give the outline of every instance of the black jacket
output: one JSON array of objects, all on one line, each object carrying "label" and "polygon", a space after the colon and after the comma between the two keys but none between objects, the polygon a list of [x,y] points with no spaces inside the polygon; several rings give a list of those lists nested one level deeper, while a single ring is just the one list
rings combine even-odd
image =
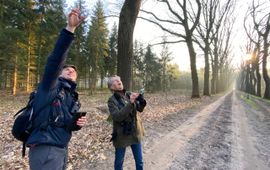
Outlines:
[{"label": "black jacket", "polygon": [[[34,126],[35,128],[26,142],[27,146],[38,145],[51,145],[61,147],[66,147],[71,138],[72,131],[81,129],[76,123],[71,112],[72,107],[74,107],[76,102],[78,99],[78,95],[75,90],[76,88],[76,83],[59,77],[65,62],[68,50],[74,38],[74,34],[64,29],[63,28],[56,43],[53,51],[48,58],[46,65],[44,74],[42,80],[39,85],[37,91],[34,101],[34,114],[35,112]],[[40,111],[39,110],[45,106],[43,105],[49,105]],[[36,113],[37,110],[40,113]]]}]

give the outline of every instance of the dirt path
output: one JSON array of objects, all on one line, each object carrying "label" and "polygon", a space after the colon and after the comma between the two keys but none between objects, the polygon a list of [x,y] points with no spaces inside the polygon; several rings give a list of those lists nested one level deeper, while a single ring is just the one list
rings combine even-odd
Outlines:
[{"label": "dirt path", "polygon": [[[164,134],[160,134],[153,140],[151,145],[146,145],[144,149],[145,170],[163,170],[168,169],[172,170],[185,169],[223,169],[256,170],[254,169],[263,170],[270,169],[270,123],[269,104],[255,99],[250,100],[247,105],[242,94],[238,92],[231,92],[206,107],[200,111],[184,120],[179,122],[179,125],[169,132]],[[125,165],[125,169],[134,169],[134,165],[132,156],[129,152]],[[250,104],[252,102],[255,104]]]},{"label": "dirt path", "polygon": [[[234,159],[232,159],[232,168],[241,169],[258,169],[263,170],[270,169],[259,156],[260,156],[260,152],[256,147],[259,141],[258,142],[259,139],[255,137],[256,132],[252,129],[252,124],[249,124],[249,120],[248,115],[249,113],[262,116],[259,110],[256,111],[252,109],[248,111],[247,109],[248,107],[241,103],[241,102],[235,94],[233,97],[234,104],[232,109],[233,113],[237,113],[238,114],[233,114],[233,120],[234,124],[233,127],[234,131],[233,138],[233,142],[234,146],[232,155]],[[256,120],[259,121],[261,120]]]},{"label": "dirt path", "polygon": [[224,98],[223,96],[222,98],[215,102],[209,105],[200,112],[193,117],[189,119],[182,124],[177,128],[175,129],[159,140],[148,150],[146,150],[145,155],[145,169],[165,169],[170,166],[173,162],[177,153],[181,152],[182,150],[188,142],[191,137],[198,133],[201,127],[205,122],[211,112],[211,110],[216,110],[219,105],[223,102]]},{"label": "dirt path", "polygon": [[[146,135],[143,145],[145,170],[163,170],[202,169],[263,170],[270,169],[270,102],[250,95],[248,99],[246,94],[239,92],[232,92],[220,97],[204,97],[199,100],[194,100],[184,97],[169,96],[160,100],[160,95],[152,96],[148,107],[148,111],[143,114],[145,119]],[[109,140],[111,127],[106,121],[107,115],[99,110],[92,107],[105,101],[99,102],[87,101],[93,99],[86,96],[84,103],[93,103],[93,106],[89,106],[91,109],[91,120],[88,126],[77,133],[71,143],[70,152],[70,160],[68,170],[78,169],[83,170],[108,170],[113,169],[114,153],[114,149]],[[20,159],[20,143],[14,140],[10,134],[10,127],[13,117],[6,111],[16,110],[24,104],[27,98],[23,96],[20,98],[15,98],[22,100],[16,108],[12,107],[14,98],[7,98],[7,103],[2,104],[1,126],[0,130],[1,134],[6,134],[1,137],[1,150],[0,169],[27,169],[27,159]],[[127,150],[124,166],[124,170],[134,170],[134,161],[130,149]]]}]

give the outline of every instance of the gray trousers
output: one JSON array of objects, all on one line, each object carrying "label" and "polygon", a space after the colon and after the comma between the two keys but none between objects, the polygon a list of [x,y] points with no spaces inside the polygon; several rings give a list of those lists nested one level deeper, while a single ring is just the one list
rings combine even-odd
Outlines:
[{"label": "gray trousers", "polygon": [[53,146],[43,145],[39,146],[35,146],[37,147],[30,148],[29,153],[29,161],[30,169],[33,170],[64,170],[66,169],[67,159],[68,155],[67,148],[61,148]]}]

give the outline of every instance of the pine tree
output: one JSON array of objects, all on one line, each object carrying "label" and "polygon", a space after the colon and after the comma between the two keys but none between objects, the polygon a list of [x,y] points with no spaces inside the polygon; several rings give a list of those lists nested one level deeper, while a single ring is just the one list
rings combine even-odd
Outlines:
[{"label": "pine tree", "polygon": [[117,39],[118,29],[116,24],[115,22],[112,28],[112,31],[109,38],[109,57],[106,57],[105,60],[106,69],[105,69],[108,76],[116,75],[117,59]]},{"label": "pine tree", "polygon": [[36,6],[35,11],[38,16],[38,26],[36,32],[37,36],[36,55],[37,53],[36,62],[37,67],[36,72],[36,83],[40,82],[40,77],[43,75],[44,67],[46,61],[54,46],[55,42],[56,39],[59,34],[59,31],[63,28],[64,28],[66,22],[66,18],[64,13],[63,10],[64,5],[62,1],[60,0],[50,1],[40,0],[40,1]]},{"label": "pine tree", "polygon": [[167,76],[168,74],[167,75],[168,68],[167,70],[168,63],[172,60],[171,53],[170,51],[169,53],[169,49],[167,45],[166,43],[165,45],[166,39],[167,38],[163,37],[163,41],[162,50],[160,55],[161,59],[160,57],[160,61],[162,68],[162,89],[164,93],[166,89],[167,89],[169,81],[169,77]]},{"label": "pine tree", "polygon": [[[22,41],[20,42],[24,41],[25,34],[23,29],[22,26],[23,16],[18,14],[20,13],[19,12],[18,7],[19,7],[21,2],[15,1],[16,0],[13,0],[9,1],[1,1],[0,4],[0,9],[1,7],[0,14],[0,66],[1,86],[4,90],[8,88],[17,89],[12,87],[14,84],[14,69],[18,64],[18,62],[14,59],[19,57],[19,54],[23,55],[23,50],[19,47],[17,42]],[[10,15],[11,13],[15,15]],[[16,91],[13,92],[16,93]],[[17,75],[17,70],[16,73]]]},{"label": "pine tree", "polygon": [[134,46],[134,50],[133,55],[134,53],[134,58],[133,71],[133,81],[132,79],[133,84],[132,86],[133,90],[138,90],[142,88],[144,88],[145,84],[145,65],[144,60],[145,56],[143,44],[135,40]]},{"label": "pine tree", "polygon": [[160,90],[161,88],[161,74],[162,67],[155,55],[152,51],[151,47],[149,46],[148,45],[144,60],[145,66],[145,86],[146,90],[151,92]]},{"label": "pine tree", "polygon": [[[84,88],[87,88],[89,80],[87,79],[89,67],[89,65],[87,62],[89,56],[88,55],[86,51],[86,41],[87,22],[83,22],[77,29],[76,27],[75,35],[76,39],[71,47],[69,54],[68,60],[67,62],[77,66],[77,67],[79,78],[77,81],[81,88],[83,83]],[[83,16],[88,16],[89,14],[88,9],[87,11],[86,1],[84,0],[77,0],[74,6],[78,7],[80,9],[82,17]]]},{"label": "pine tree", "polygon": [[88,35],[87,42],[87,47],[89,51],[90,58],[89,58],[91,74],[91,91],[95,90],[97,81],[98,79],[98,74],[100,75],[101,85],[101,89],[103,86],[103,80],[105,76],[105,57],[108,57],[108,52],[109,48],[108,41],[108,30],[105,21],[103,6],[100,0],[96,4],[93,16],[91,18],[91,23]]}]

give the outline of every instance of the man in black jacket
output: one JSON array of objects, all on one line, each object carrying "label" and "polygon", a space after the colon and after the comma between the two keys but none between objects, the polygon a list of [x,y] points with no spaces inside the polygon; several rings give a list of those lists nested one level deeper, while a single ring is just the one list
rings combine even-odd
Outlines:
[{"label": "man in black jacket", "polygon": [[75,91],[77,75],[76,67],[72,65],[65,65],[68,50],[74,38],[74,32],[76,28],[84,19],[84,17],[80,17],[80,9],[73,9],[68,17],[68,23],[66,28],[62,30],[51,54],[48,58],[42,80],[38,87],[34,103],[34,112],[39,111],[36,115],[33,126],[35,127],[34,131],[31,134],[26,143],[29,148],[29,162],[31,170],[62,170],[66,168],[68,144],[71,138],[72,132],[79,129],[86,124],[86,117],[84,116],[78,119],[74,116],[80,107],[78,97],[78,93]]}]

